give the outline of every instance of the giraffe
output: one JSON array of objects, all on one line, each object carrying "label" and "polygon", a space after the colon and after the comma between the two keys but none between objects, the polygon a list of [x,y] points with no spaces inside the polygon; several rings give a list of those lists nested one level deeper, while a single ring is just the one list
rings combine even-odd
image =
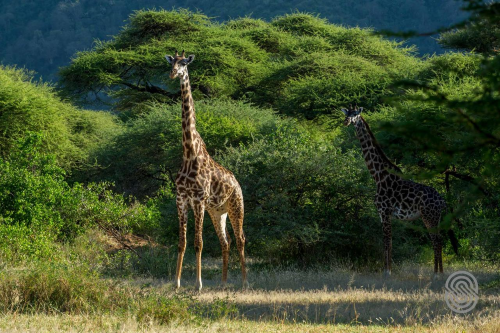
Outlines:
[{"label": "giraffe", "polygon": [[[384,276],[389,277],[391,273],[391,254],[392,250],[391,221],[392,216],[401,220],[410,221],[421,217],[429,232],[434,252],[434,277],[438,278],[438,272],[443,274],[442,255],[443,241],[438,229],[442,214],[446,209],[446,202],[434,188],[404,179],[398,175],[402,173],[400,169],[387,158],[376,140],[367,123],[361,116],[362,107],[349,108],[341,110],[345,115],[344,126],[354,125],[357,137],[360,141],[364,159],[371,175],[376,182],[377,188],[375,203],[382,223],[384,238]],[[455,252],[457,252],[458,242],[452,230],[448,229],[448,233]]]},{"label": "giraffe", "polygon": [[201,271],[201,257],[203,245],[202,235],[204,214],[207,209],[214,226],[221,245],[223,261],[222,270],[222,284],[227,283],[227,275],[230,244],[231,240],[226,227],[226,218],[229,217],[235,236],[241,264],[243,287],[247,286],[244,250],[245,242],[245,236],[243,230],[244,202],[241,188],[233,173],[223,167],[212,159],[208,153],[204,142],[196,129],[196,124],[195,112],[187,66],[194,60],[194,55],[189,55],[186,59],[184,50],[180,56],[176,50],[175,56],[165,55],[166,60],[171,64],[170,79],[180,78],[182,105],[182,132],[183,160],[181,168],[175,180],[177,193],[176,202],[179,219],[179,238],[176,277],[177,288],[180,288],[180,283],[183,259],[186,247],[186,239],[188,215],[188,210],[190,206],[194,212],[195,224],[196,283],[195,288],[200,292],[202,288]]}]

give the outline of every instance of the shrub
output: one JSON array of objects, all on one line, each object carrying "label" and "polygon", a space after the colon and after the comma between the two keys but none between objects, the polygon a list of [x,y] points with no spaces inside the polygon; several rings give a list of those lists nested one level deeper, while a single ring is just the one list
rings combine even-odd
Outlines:
[{"label": "shrub", "polygon": [[[161,185],[172,186],[175,175],[181,165],[182,159],[181,108],[180,104],[170,105],[154,104],[148,106],[143,115],[128,121],[126,130],[115,138],[110,144],[101,148],[95,157],[100,166],[90,172],[96,175],[90,180],[104,180],[114,182],[117,191],[135,195],[141,198],[154,195]],[[273,131],[281,121],[271,110],[256,108],[247,103],[228,100],[208,100],[196,102],[197,129],[206,143],[210,154],[214,154],[218,150],[225,150],[227,146],[236,146]],[[80,180],[84,179],[89,171],[84,169],[84,173],[77,174],[75,179]]]},{"label": "shrub", "polygon": [[115,117],[108,113],[102,112],[94,112],[79,110],[72,105],[59,99],[51,86],[45,83],[33,81],[31,72],[9,67],[0,66],[0,157],[6,158],[15,145],[16,141],[23,138],[29,132],[38,132],[43,134],[39,151],[52,154],[55,158],[58,164],[67,170],[84,162],[92,149],[106,141],[119,127]]},{"label": "shrub", "polygon": [[57,166],[53,156],[41,154],[39,148],[43,141],[43,136],[31,133],[26,139],[18,142],[17,147],[8,159],[0,159],[0,240],[1,257],[6,260],[29,258],[47,258],[51,256],[55,241],[65,241],[70,240],[90,227],[98,225],[104,228],[120,228],[127,230],[146,228],[157,221],[154,206],[147,207],[138,203],[132,204],[122,196],[114,194],[108,189],[109,185],[105,183],[84,185],[76,183],[71,186],[64,179],[65,171]]}]

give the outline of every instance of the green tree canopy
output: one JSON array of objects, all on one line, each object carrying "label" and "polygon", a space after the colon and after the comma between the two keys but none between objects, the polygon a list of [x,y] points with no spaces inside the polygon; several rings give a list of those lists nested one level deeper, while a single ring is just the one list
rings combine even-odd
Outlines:
[{"label": "green tree canopy", "polygon": [[438,41],[442,46],[449,49],[464,50],[487,54],[491,54],[496,52],[500,52],[500,22],[490,22],[487,20],[480,20],[476,22],[472,22],[463,28],[458,29],[442,33],[439,38]]},{"label": "green tree canopy", "polygon": [[190,67],[191,80],[196,98],[228,97],[235,99],[245,98],[260,106],[271,106],[284,114],[297,115],[312,119],[319,115],[331,113],[333,109],[354,101],[373,107],[379,103],[381,96],[393,94],[389,84],[395,79],[412,78],[421,66],[421,61],[412,56],[414,48],[406,48],[395,42],[374,36],[369,29],[347,28],[330,24],[323,19],[307,14],[298,13],[278,17],[269,23],[264,21],[247,18],[232,20],[222,24],[215,23],[204,15],[183,10],[177,11],[138,11],[132,15],[128,26],[111,41],[97,44],[92,50],[78,53],[70,65],[61,70],[60,86],[67,95],[86,101],[103,95],[112,99],[117,110],[130,109],[145,101],[169,102],[179,94],[179,83],[168,78],[169,67],[164,58],[164,54],[183,49],[196,55],[196,59]]}]

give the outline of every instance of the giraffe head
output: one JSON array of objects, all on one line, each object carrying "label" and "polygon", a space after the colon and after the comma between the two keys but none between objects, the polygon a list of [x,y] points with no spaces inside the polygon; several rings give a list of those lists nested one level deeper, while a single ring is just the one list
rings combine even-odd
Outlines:
[{"label": "giraffe head", "polygon": [[349,109],[342,108],[341,110],[345,115],[344,126],[349,126],[350,124],[354,124],[360,119],[360,115],[363,110],[362,106],[358,108],[357,105],[353,108],[351,104],[349,108]]},{"label": "giraffe head", "polygon": [[165,56],[166,60],[172,65],[172,68],[170,72],[170,78],[173,79],[179,77],[183,78],[187,72],[187,67],[194,59],[194,55],[189,55],[186,59],[185,55],[185,51],[183,50],[181,55],[179,55],[177,49],[175,52],[175,56],[173,57],[169,55]]}]

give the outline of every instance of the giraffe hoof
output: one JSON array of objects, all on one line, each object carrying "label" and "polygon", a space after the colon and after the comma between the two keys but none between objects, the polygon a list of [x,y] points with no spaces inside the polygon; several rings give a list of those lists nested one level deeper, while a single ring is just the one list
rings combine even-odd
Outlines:
[{"label": "giraffe hoof", "polygon": [[390,279],[391,275],[391,271],[389,270],[385,270],[383,274],[384,279]]},{"label": "giraffe hoof", "polygon": [[433,281],[441,281],[443,278],[443,273],[434,273],[433,277]]},{"label": "giraffe hoof", "polygon": [[195,290],[198,292],[201,292],[202,288],[202,284],[201,281],[197,281],[195,286]]},{"label": "giraffe hoof", "polygon": [[250,286],[248,281],[244,281],[242,286],[242,290],[246,290],[250,289]]}]

